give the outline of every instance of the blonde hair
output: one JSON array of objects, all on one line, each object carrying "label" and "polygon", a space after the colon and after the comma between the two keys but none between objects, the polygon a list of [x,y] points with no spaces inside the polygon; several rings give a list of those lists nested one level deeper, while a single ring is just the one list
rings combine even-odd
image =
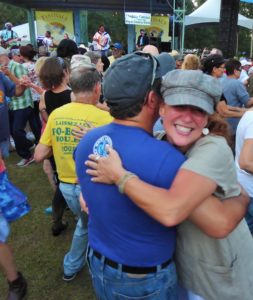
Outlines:
[{"label": "blonde hair", "polygon": [[41,69],[43,65],[48,58],[49,57],[43,56],[39,58],[36,62],[34,68],[36,75],[39,75]]},{"label": "blonde hair", "polygon": [[187,54],[185,57],[182,65],[182,69],[187,70],[196,70],[200,69],[200,60],[198,56],[193,54]]}]

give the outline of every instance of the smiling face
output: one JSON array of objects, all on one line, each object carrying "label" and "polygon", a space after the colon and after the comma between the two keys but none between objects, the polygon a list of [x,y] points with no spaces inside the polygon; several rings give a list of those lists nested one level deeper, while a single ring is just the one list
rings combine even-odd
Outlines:
[{"label": "smiling face", "polygon": [[160,108],[160,115],[163,120],[163,125],[165,129],[167,138],[168,141],[179,148],[181,151],[185,152],[202,136],[202,132],[203,128],[207,125],[208,119],[208,114],[196,107],[184,105],[180,106],[170,106],[166,104],[162,104]]}]

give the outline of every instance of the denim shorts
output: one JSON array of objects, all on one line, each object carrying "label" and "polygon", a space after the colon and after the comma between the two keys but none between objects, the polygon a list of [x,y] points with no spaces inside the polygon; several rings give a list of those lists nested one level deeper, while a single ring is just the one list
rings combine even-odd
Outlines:
[{"label": "denim shorts", "polygon": [[0,154],[1,154],[3,158],[7,158],[9,155],[9,140],[5,140],[5,141],[0,142]]},{"label": "denim shorts", "polygon": [[4,243],[6,242],[9,235],[10,229],[9,230],[9,225],[7,221],[4,217],[1,211],[1,208],[0,210],[0,243]]}]

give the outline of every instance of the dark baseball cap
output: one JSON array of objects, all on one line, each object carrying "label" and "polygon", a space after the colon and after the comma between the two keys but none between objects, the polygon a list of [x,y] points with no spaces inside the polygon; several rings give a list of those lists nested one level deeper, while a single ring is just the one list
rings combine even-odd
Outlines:
[{"label": "dark baseball cap", "polygon": [[174,59],[167,54],[166,53],[155,57],[150,54],[138,51],[119,58],[109,67],[104,76],[103,85],[103,95],[109,107],[112,106],[128,107],[138,102],[143,102],[148,91],[151,89],[155,79],[161,78],[169,71],[175,68],[175,64]]},{"label": "dark baseball cap", "polygon": [[225,60],[223,56],[218,54],[212,54],[208,56],[203,60],[203,62],[204,64],[216,66],[217,65],[221,65],[225,63]]}]

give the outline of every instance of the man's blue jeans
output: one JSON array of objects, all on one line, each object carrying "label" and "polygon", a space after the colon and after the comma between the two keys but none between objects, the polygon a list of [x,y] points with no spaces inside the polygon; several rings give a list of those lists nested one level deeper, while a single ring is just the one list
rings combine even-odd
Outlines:
[{"label": "man's blue jeans", "polygon": [[32,155],[30,150],[29,150],[33,145],[33,143],[26,138],[26,134],[25,129],[27,122],[33,118],[33,113],[34,115],[33,108],[31,107],[27,107],[27,108],[15,110],[15,111],[11,110],[9,113],[10,121],[11,134],[14,140],[15,144],[16,150],[19,156],[25,159],[29,159]]},{"label": "man's blue jeans", "polygon": [[93,250],[89,248],[88,258],[88,262],[91,276],[96,295],[99,300],[136,300],[140,299],[145,300],[174,300],[178,299],[177,294],[177,278],[175,264],[171,263],[166,267],[162,269],[159,265],[157,268],[157,272],[146,274],[132,274],[126,273],[121,270],[122,265],[118,265],[117,270],[105,264],[105,257],[102,256],[100,260],[93,255]]},{"label": "man's blue jeans", "polygon": [[250,199],[250,203],[248,207],[248,210],[246,214],[245,219],[247,223],[251,233],[253,234],[253,199],[251,196]]},{"label": "man's blue jeans", "polygon": [[64,274],[70,276],[82,269],[86,261],[85,256],[86,251],[87,247],[88,236],[87,225],[87,221],[85,217],[84,212],[81,212],[81,209],[79,201],[80,190],[80,186],[75,184],[67,184],[60,182],[60,189],[69,207],[74,214],[78,216],[78,222],[77,222],[73,237],[70,251],[65,255],[63,265],[64,270]]}]

